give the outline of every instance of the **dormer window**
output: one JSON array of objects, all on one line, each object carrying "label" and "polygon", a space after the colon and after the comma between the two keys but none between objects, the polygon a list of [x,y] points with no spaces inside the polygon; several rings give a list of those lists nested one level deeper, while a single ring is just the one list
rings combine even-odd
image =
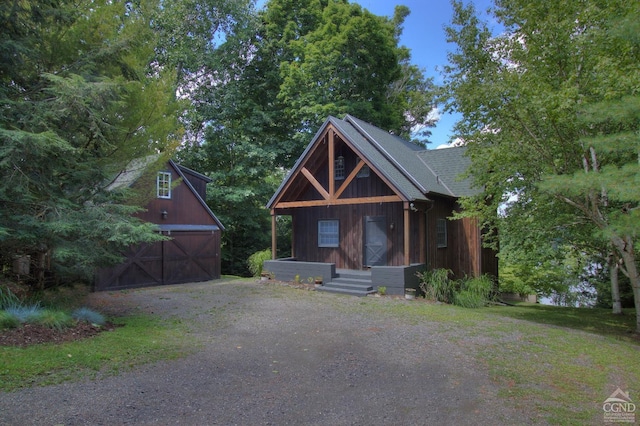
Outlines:
[{"label": "dormer window", "polygon": [[335,179],[338,180],[344,180],[345,178],[345,164],[344,157],[341,155],[335,160],[334,165],[334,171]]},{"label": "dormer window", "polygon": [[171,198],[171,172],[158,172],[157,179],[157,198],[167,199]]}]

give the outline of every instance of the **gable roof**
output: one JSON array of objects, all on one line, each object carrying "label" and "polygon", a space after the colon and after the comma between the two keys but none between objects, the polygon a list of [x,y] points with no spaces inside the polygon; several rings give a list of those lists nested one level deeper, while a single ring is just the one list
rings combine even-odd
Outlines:
[{"label": "gable roof", "polygon": [[296,171],[300,169],[308,154],[319,141],[320,137],[328,126],[332,125],[352,148],[381,174],[408,200],[428,200],[431,193],[455,198],[477,194],[478,190],[472,187],[471,179],[460,180],[460,175],[466,171],[470,164],[470,159],[465,156],[466,147],[455,147],[432,150],[427,150],[348,114],[343,120],[331,116],[325,121],[267,205],[270,209]]},{"label": "gable roof", "polygon": [[[148,168],[159,159],[159,155],[149,155],[149,156],[132,160],[113,180],[107,187],[108,191],[129,187],[135,183],[143,174],[147,168]],[[169,159],[167,164],[178,174],[182,181],[193,194],[198,202],[206,212],[214,221],[221,230],[225,229],[221,222],[215,215],[191,183],[186,174],[190,174],[203,180],[208,183],[212,181],[209,177],[180,165],[176,164],[173,160]]]}]

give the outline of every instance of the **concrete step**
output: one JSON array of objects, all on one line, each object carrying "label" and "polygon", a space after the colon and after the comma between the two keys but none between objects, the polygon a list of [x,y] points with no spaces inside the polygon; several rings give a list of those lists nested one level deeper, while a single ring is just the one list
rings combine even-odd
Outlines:
[{"label": "concrete step", "polygon": [[332,286],[328,283],[324,285],[316,288],[317,291],[321,291],[326,292],[343,294],[356,296],[363,297],[376,292],[370,287],[368,288],[356,287],[348,288],[344,287]]},{"label": "concrete step", "polygon": [[317,290],[322,291],[360,296],[365,296],[369,294],[375,293],[372,284],[369,273],[356,271],[350,272],[341,272],[338,275],[322,286],[317,288]]}]

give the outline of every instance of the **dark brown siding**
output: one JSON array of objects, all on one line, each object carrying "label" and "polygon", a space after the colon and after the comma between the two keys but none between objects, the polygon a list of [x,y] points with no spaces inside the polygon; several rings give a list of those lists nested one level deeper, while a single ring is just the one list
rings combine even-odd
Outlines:
[{"label": "dark brown siding", "polygon": [[132,247],[125,255],[127,260],[117,267],[101,270],[98,274],[94,288],[99,291],[191,282],[206,281],[220,278],[220,231],[210,232],[171,232],[172,240]]},{"label": "dark brown siding", "polygon": [[[146,206],[147,211],[137,214],[139,218],[145,221],[158,224],[187,224],[214,225],[215,221],[202,206],[195,195],[184,183],[181,182],[172,189],[171,199],[167,199],[153,198]],[[166,169],[172,173],[172,184],[179,180],[179,176],[174,169]],[[166,219],[162,219],[161,212],[166,210],[167,214]]]},{"label": "dark brown siding", "polygon": [[[294,239],[294,257],[301,261],[326,262],[335,263],[337,268],[354,269],[362,269],[364,261],[363,246],[364,242],[363,225],[365,216],[381,216],[386,218],[387,240],[387,266],[399,266],[404,264],[404,226],[403,207],[402,203],[380,203],[345,206],[319,207],[300,209],[296,209],[293,213]],[[324,248],[318,247],[318,221],[323,219],[338,219],[340,224],[340,248]],[[421,262],[419,254],[420,244],[417,237],[423,215],[418,212],[411,212],[411,223],[412,233],[415,237],[411,246],[411,262]]]},{"label": "dark brown siding", "polygon": [[436,219],[441,218],[450,218],[454,210],[458,208],[457,204],[453,199],[443,198],[434,198],[434,207],[427,212],[427,255],[426,264],[429,269],[444,268],[451,269],[457,278],[461,278],[465,276],[475,276],[486,274],[497,276],[497,258],[494,250],[482,248],[480,230],[475,219],[467,218],[456,220],[447,220],[447,232],[448,236],[446,248],[438,248],[436,238]]},{"label": "dark brown siding", "polygon": [[[161,225],[166,225],[173,229],[179,228],[182,224],[184,229],[164,232],[172,240],[133,247],[124,254],[126,259],[121,265],[99,271],[95,283],[95,290],[116,289],[211,280],[220,278],[221,271],[220,246],[220,230],[216,229],[217,223],[186,183],[179,181],[179,173],[168,164],[164,170],[172,173],[172,187],[171,199],[163,199],[155,198],[155,175],[152,182],[138,182],[138,186],[146,184],[153,188],[154,198],[146,205],[146,211],[136,214],[141,220]],[[192,225],[207,225],[212,229],[207,231],[187,228]],[[161,215],[163,211],[167,212],[166,218]],[[195,179],[203,184],[205,180]],[[204,185],[200,190],[204,191]]]}]

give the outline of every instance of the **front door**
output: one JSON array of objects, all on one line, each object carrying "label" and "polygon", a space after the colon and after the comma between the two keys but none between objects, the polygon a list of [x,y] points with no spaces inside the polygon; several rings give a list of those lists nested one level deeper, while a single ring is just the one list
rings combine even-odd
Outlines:
[{"label": "front door", "polygon": [[365,216],[364,258],[364,266],[382,266],[386,265],[387,251],[386,218],[378,216]]}]

